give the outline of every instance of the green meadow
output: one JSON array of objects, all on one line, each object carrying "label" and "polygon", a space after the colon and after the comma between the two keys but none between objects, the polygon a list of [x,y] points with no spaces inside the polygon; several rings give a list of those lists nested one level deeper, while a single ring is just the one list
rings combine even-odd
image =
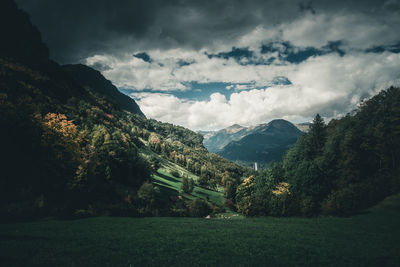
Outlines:
[{"label": "green meadow", "polygon": [[[160,188],[160,192],[166,197],[181,194],[187,199],[193,199],[200,198],[207,201],[220,206],[224,206],[223,187],[218,186],[215,191],[205,188],[201,187],[196,184],[192,193],[188,194],[183,193],[181,188],[182,184],[182,177],[186,176],[196,181],[200,178],[199,177],[181,166],[165,159],[161,157],[152,151],[146,148],[142,148],[142,155],[148,159],[150,155],[156,158],[160,161],[161,168],[158,169],[156,173],[152,175],[152,182]],[[180,177],[176,177],[170,173],[173,171],[179,173]]]},{"label": "green meadow", "polygon": [[30,222],[6,224],[0,224],[0,261],[3,266],[142,266],[146,265],[161,266],[186,266],[209,265],[228,266],[239,265],[298,266],[400,266],[400,194],[387,199],[380,204],[362,214],[348,218],[326,217],[308,219],[304,218],[241,218],[231,214],[222,218],[205,219],[201,218],[169,218],[165,217],[135,218],[101,217],[73,220],[65,220],[47,219]]},{"label": "green meadow", "polygon": [[[153,175],[153,180],[154,184],[160,186],[161,191],[168,189],[173,190],[172,194],[176,194],[180,192],[184,195],[185,198],[190,199],[200,198],[218,205],[223,205],[224,200],[222,192],[218,191],[214,191],[204,188],[195,185],[193,192],[190,194],[184,194],[181,189],[182,181],[181,183],[182,178],[176,177],[170,174],[166,168],[162,168],[157,171],[157,173]],[[198,177],[193,175],[192,173],[188,172],[182,168],[181,173],[186,175],[190,178],[197,180]],[[165,194],[171,194],[171,192],[167,193]]]}]

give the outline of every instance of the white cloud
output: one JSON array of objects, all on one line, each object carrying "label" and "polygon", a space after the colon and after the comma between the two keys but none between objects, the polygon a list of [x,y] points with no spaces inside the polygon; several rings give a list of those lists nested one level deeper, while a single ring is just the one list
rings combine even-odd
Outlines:
[{"label": "white cloud", "polygon": [[[236,40],[225,43],[211,41],[207,49],[195,50],[182,47],[168,50],[159,50],[155,49],[146,51],[152,59],[151,64],[132,56],[136,51],[121,56],[97,55],[86,59],[86,64],[93,65],[97,63],[109,67],[102,73],[116,85],[126,89],[163,91],[167,93],[134,93],[133,96],[148,117],[185,126],[194,129],[217,129],[237,123],[244,125],[252,125],[265,122],[275,118],[283,118],[291,120],[307,120],[318,113],[329,118],[339,116],[355,108],[362,99],[392,85],[400,85],[400,55],[388,52],[380,53],[363,53],[364,49],[375,46],[399,43],[399,38],[394,27],[400,24],[400,17],[378,18],[355,13],[350,15],[340,12],[329,16],[324,14],[312,15],[308,14],[290,23],[283,23],[270,28],[259,26]],[[319,48],[334,40],[343,40],[346,55],[341,57],[335,53],[315,57],[311,57],[299,64],[290,64],[286,62],[277,62],[273,65],[240,64],[232,58],[227,60],[215,57],[209,58],[205,53],[227,51],[233,47],[247,47],[254,52],[254,59],[265,60],[272,56],[277,57],[277,52],[262,55],[259,50],[262,44],[278,41],[289,41],[296,46],[303,47],[313,46]],[[173,91],[194,90],[187,87],[187,83],[194,81],[200,83],[217,82],[232,83],[220,91],[231,90],[232,94],[229,99],[219,93],[213,93],[208,101],[191,101],[174,96]],[[293,84],[285,86],[273,85],[273,79],[278,76],[288,78]]]},{"label": "white cloud", "polygon": [[[133,95],[143,111],[148,117],[185,126],[192,129],[217,129],[237,123],[244,125],[253,125],[265,122],[275,118],[282,118],[292,120],[307,120],[317,113],[329,118],[338,116],[350,111],[365,97],[371,96],[380,90],[392,85],[400,85],[400,79],[398,69],[400,62],[400,55],[391,53],[377,54],[367,54],[358,53],[345,57],[340,57],[334,54],[311,59],[295,66],[286,66],[285,72],[293,84],[285,86],[275,86],[264,89],[236,92],[232,93],[228,101],[223,94],[216,93],[211,95],[209,101],[189,101],[181,99],[169,94],[154,94],[150,93]],[[240,66],[244,68],[249,68],[254,71],[259,66]],[[271,67],[264,66],[265,70],[271,68],[270,72],[278,72]]]},{"label": "white cloud", "polygon": [[120,57],[109,55],[96,55],[86,59],[86,64],[90,66],[97,63],[109,67],[102,72],[104,76],[112,81],[117,87],[122,88],[141,90],[148,89],[164,91],[177,90],[187,90],[186,86],[182,84],[182,82],[174,77],[173,70],[177,67],[175,62],[168,58],[165,59],[162,63],[159,61],[146,62],[129,54],[125,54],[124,56]]}]

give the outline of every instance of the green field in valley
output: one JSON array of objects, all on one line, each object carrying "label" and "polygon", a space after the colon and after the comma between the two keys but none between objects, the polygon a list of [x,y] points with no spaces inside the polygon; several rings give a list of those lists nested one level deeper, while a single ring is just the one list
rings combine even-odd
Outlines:
[{"label": "green field in valley", "polygon": [[101,217],[73,220],[63,220],[47,219],[33,222],[0,224],[0,261],[3,266],[136,266],[151,265],[155,266],[238,265],[299,266],[400,266],[400,194],[387,199],[379,205],[359,215],[348,218],[338,218],[330,217],[309,219],[305,218],[239,218],[232,215],[226,219],[178,218],[155,217],[151,218],[129,218]]},{"label": "green field in valley", "polygon": [[[193,179],[195,181],[197,181],[199,177],[179,165],[167,160],[148,149],[142,147],[142,152],[144,157],[149,157],[149,155],[158,159],[161,166],[153,176],[152,174],[153,182],[155,185],[159,186],[161,192],[166,196],[171,196],[181,194],[187,199],[191,199],[200,198],[207,201],[220,206],[224,206],[223,188],[219,186],[217,188],[215,191],[201,187],[196,184],[192,193],[188,194],[183,193],[181,188],[182,182],[182,177],[186,176]],[[179,173],[180,177],[176,177],[170,173],[173,171]]]},{"label": "green field in valley", "polygon": [[[159,169],[157,173],[153,175],[153,183],[161,187],[161,192],[163,188],[167,188],[172,190],[177,193],[182,191],[181,187],[182,183],[181,182],[182,178],[176,177],[170,174],[167,169]],[[223,205],[224,200],[222,192],[218,191],[214,191],[204,188],[196,186],[191,194],[184,194],[184,197],[190,199],[201,198],[212,203],[219,205]],[[190,178],[197,180],[197,177],[190,173],[182,170],[181,173],[186,174]]]}]

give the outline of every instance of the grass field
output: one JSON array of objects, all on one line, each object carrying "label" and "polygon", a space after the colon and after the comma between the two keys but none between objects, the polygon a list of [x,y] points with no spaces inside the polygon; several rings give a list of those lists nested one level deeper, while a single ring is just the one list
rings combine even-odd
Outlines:
[{"label": "grass field", "polygon": [[151,265],[155,266],[238,265],[303,266],[400,266],[400,195],[386,200],[380,205],[363,214],[349,218],[316,218],[312,219],[298,218],[207,219],[195,218],[124,218],[100,217],[68,221],[50,219],[26,223],[0,224],[0,266],[136,266]]},{"label": "grass field", "polygon": [[[163,193],[167,195],[176,195],[182,192],[181,187],[182,183],[181,182],[183,175],[184,175],[197,181],[199,177],[180,166],[163,158],[147,148],[142,148],[144,157],[149,157],[149,155],[157,158],[160,162],[162,167],[158,169],[157,173],[152,176],[154,184],[158,185]],[[207,189],[197,186],[196,186],[191,194],[183,194],[185,198],[190,199],[200,198],[212,203],[220,206],[224,206],[223,188],[218,187],[216,191]],[[179,172],[182,177],[175,177],[169,173],[173,170]]]},{"label": "grass field", "polygon": [[[177,178],[170,174],[166,168],[161,168],[153,177],[153,182],[159,186],[168,188],[177,192],[181,192],[181,178]],[[191,194],[184,194],[185,197],[189,199],[201,198],[215,204],[222,205],[224,204],[224,200],[222,192],[217,192],[196,186]],[[189,178],[193,177],[194,180],[198,179],[193,174],[189,173],[188,174],[184,173],[184,174],[188,175]]]}]

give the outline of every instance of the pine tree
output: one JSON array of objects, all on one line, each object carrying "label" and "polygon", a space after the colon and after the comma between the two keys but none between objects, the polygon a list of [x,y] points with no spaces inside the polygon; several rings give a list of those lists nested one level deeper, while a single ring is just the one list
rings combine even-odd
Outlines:
[{"label": "pine tree", "polygon": [[195,183],[194,182],[193,178],[189,178],[189,182],[188,180],[189,184],[189,193],[193,192]]},{"label": "pine tree", "polygon": [[309,155],[312,159],[321,153],[325,143],[326,139],[326,128],[325,123],[322,117],[318,114],[317,114],[312,123],[310,127],[310,131],[308,135],[309,137]]},{"label": "pine tree", "polygon": [[181,188],[185,193],[190,193],[190,186],[188,177],[185,175],[182,179],[182,183]]}]

